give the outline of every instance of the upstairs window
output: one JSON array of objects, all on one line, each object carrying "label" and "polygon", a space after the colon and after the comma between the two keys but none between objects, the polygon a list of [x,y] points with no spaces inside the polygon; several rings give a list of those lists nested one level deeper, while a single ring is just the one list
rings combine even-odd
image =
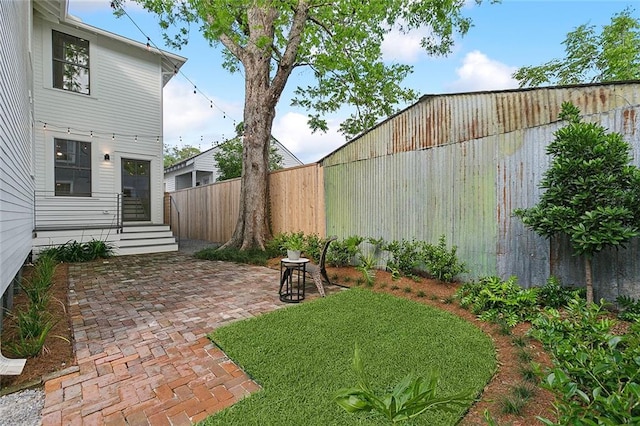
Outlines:
[{"label": "upstairs window", "polygon": [[76,141],[60,139],[54,139],[55,171],[55,195],[60,196],[91,196],[91,144],[87,142]]},{"label": "upstairs window", "polygon": [[90,95],[89,62],[89,41],[53,30],[52,32],[53,66],[53,87],[69,91]]}]

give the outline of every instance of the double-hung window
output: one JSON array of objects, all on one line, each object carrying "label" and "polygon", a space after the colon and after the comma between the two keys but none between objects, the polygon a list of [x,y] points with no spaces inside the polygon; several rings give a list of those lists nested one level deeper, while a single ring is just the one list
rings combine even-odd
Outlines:
[{"label": "double-hung window", "polygon": [[59,139],[54,139],[55,173],[55,195],[60,196],[91,196],[91,144],[87,142]]},{"label": "double-hung window", "polygon": [[89,60],[89,41],[77,37],[52,30],[53,87],[69,91],[90,95]]}]

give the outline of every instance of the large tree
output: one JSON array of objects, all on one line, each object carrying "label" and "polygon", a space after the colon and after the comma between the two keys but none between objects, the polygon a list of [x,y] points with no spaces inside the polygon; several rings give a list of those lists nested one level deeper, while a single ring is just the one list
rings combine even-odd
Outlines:
[{"label": "large tree", "polygon": [[524,224],[540,235],[549,238],[559,235],[565,235],[571,244],[574,254],[582,256],[584,260],[587,301],[593,303],[593,292],[591,262],[593,256],[608,247],[619,247],[640,234],[640,169],[630,164],[632,159],[630,155],[631,147],[619,133],[607,133],[605,128],[599,124],[583,122],[580,118],[580,111],[573,104],[563,103],[560,118],[569,124],[555,132],[555,139],[547,146],[547,153],[552,158],[550,166],[540,183],[540,187],[544,192],[536,206],[526,209],[516,209],[514,213],[521,218]]},{"label": "large tree", "polygon": [[[167,42],[177,48],[188,41],[190,26],[197,26],[205,38],[215,45],[221,43],[225,57],[224,67],[233,72],[243,70],[245,81],[243,169],[239,215],[234,233],[226,245],[243,248],[263,247],[270,234],[267,211],[268,165],[269,142],[277,104],[293,70],[297,67],[308,66],[315,83],[297,89],[293,104],[307,108],[310,112],[310,124],[313,129],[327,129],[323,114],[336,111],[346,103],[356,111],[342,125],[341,129],[347,135],[353,135],[369,127],[382,117],[392,114],[399,105],[415,99],[415,93],[399,85],[411,70],[410,66],[383,62],[381,46],[386,34],[395,29],[403,32],[426,27],[430,34],[422,39],[422,46],[429,54],[446,54],[451,50],[456,34],[465,34],[470,27],[470,20],[460,13],[467,0],[386,0],[382,1],[334,0],[133,0],[157,15]],[[115,11],[122,6],[121,0],[114,0]]]},{"label": "large tree", "polygon": [[555,59],[538,66],[526,66],[517,70],[513,76],[519,83],[520,87],[553,84],[558,85],[640,79],[640,20],[633,16],[633,10],[628,8],[613,16],[610,24],[603,26],[601,33],[597,34],[595,26],[584,24],[569,32],[564,42],[566,57],[562,59]]}]

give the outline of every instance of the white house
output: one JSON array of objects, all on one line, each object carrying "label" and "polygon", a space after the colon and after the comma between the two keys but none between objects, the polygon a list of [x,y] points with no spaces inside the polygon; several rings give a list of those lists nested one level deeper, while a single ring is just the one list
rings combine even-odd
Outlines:
[{"label": "white house", "polygon": [[[208,184],[215,182],[220,174],[214,158],[215,153],[219,151],[221,145],[218,145],[199,154],[184,160],[164,169],[164,190],[167,192]],[[273,137],[272,142],[278,153],[283,159],[282,164],[283,168],[288,168],[304,164],[283,145]]]},{"label": "white house", "polygon": [[31,251],[73,240],[81,242],[94,238],[113,242],[117,254],[143,253],[176,250],[177,246],[170,230],[163,224],[163,155],[162,104],[163,88],[185,62],[185,58],[168,52],[149,49],[146,45],[83,23],[67,14],[67,0],[3,1],[0,8],[0,145],[2,151],[0,182],[0,289],[4,292],[19,271]]}]

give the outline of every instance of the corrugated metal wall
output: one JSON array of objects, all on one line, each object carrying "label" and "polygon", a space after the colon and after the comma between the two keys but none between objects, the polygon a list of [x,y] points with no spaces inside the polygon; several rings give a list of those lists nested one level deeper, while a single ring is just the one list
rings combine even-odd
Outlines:
[{"label": "corrugated metal wall", "polygon": [[[556,120],[563,101],[571,101],[580,108],[586,120],[599,122],[612,131],[622,132],[633,145],[636,164],[640,164],[640,142],[637,129],[640,110],[640,82],[621,83],[445,95],[424,97],[418,103],[387,120],[324,159],[327,218],[327,233],[343,237],[354,234],[386,239],[418,239],[435,243],[443,233],[449,243],[458,246],[460,256],[472,270],[470,276],[497,274],[504,277],[516,274],[524,286],[543,284],[551,272],[558,275],[566,282],[582,283],[582,263],[568,255],[566,245],[550,243],[523,227],[519,219],[512,217],[514,208],[534,206],[539,197],[538,184],[549,163],[545,148],[561,124]],[[596,297],[615,298],[620,292],[640,297],[640,264],[638,243],[634,242],[629,250],[603,254],[594,260],[594,278],[603,284],[596,291]]]}]

